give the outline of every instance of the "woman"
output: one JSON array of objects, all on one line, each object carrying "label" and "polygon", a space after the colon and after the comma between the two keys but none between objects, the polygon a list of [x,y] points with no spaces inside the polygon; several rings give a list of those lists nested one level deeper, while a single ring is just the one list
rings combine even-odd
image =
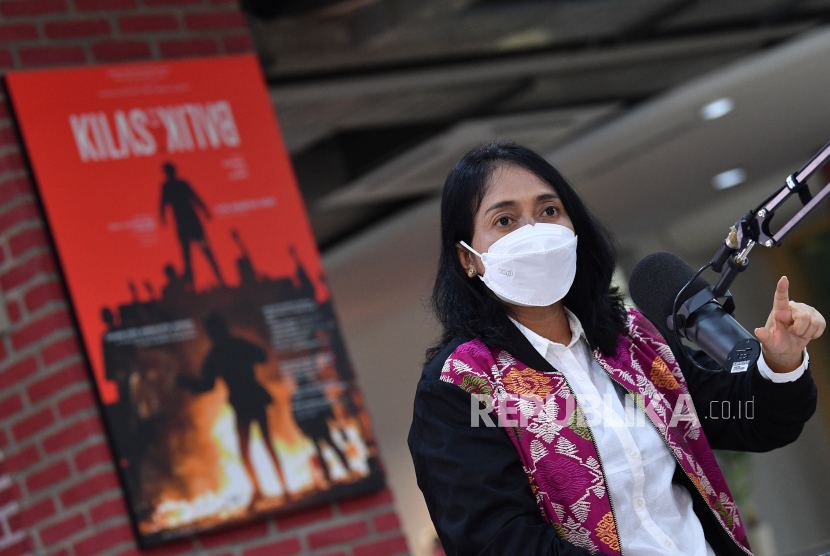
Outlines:
[{"label": "woman", "polygon": [[[746,373],[703,372],[679,355],[680,348],[635,310],[625,310],[620,293],[610,285],[616,260],[611,238],[559,173],[539,155],[514,144],[497,143],[475,149],[462,158],[448,176],[441,201],[442,251],[432,301],[444,331],[440,343],[427,352],[428,360],[417,389],[409,441],[418,481],[447,555],[625,554],[639,556],[663,554],[698,556],[750,554],[741,518],[710,449],[767,451],[794,441],[816,408],[816,389],[807,366],[806,343],[822,334],[826,322],[814,308],[787,300],[788,281],[780,279],[767,325],[754,331],[762,345],[762,358]],[[721,401],[745,408],[738,419],[719,419]],[[715,363],[700,352],[689,351],[699,364],[711,367]]]}]

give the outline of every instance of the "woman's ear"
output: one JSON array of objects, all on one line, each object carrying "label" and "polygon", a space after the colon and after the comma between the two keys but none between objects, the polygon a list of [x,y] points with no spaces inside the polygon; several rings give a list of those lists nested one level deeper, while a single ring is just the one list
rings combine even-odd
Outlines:
[{"label": "woman's ear", "polygon": [[469,278],[477,275],[476,266],[475,255],[459,243],[455,244],[460,264]]}]

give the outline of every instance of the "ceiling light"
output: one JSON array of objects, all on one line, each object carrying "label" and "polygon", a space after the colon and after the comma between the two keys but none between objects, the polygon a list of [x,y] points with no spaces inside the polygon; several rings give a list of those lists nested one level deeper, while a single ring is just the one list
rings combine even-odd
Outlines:
[{"label": "ceiling light", "polygon": [[724,97],[714,101],[703,106],[700,110],[700,116],[705,120],[713,120],[722,117],[731,112],[734,108],[734,101],[728,97]]},{"label": "ceiling light", "polygon": [[712,186],[716,189],[720,190],[729,188],[742,183],[746,181],[747,175],[746,171],[741,168],[735,168],[715,175],[712,179]]}]

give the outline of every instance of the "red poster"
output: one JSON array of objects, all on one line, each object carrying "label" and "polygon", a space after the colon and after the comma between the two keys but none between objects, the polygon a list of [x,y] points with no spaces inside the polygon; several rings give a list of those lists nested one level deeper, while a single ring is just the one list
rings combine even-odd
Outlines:
[{"label": "red poster", "polygon": [[378,488],[383,484],[370,427],[336,323],[313,236],[256,56],[243,56],[10,73],[5,78],[80,327],[139,540],[146,546],[267,513],[282,512]]}]

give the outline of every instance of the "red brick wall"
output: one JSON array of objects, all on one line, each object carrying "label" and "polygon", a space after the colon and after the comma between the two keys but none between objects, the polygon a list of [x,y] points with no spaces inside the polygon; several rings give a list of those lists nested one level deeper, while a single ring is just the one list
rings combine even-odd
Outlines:
[{"label": "red brick wall", "polygon": [[[14,328],[0,339],[0,556],[19,556],[27,553],[60,556],[126,556],[138,553],[111,457],[56,266],[14,129],[6,100],[0,92],[0,284]],[[8,69],[229,53],[251,50],[251,38],[236,4],[225,0],[0,0],[0,73]],[[194,553],[209,556],[276,556],[296,554],[359,556],[387,556],[407,553],[389,490],[316,508],[299,514],[256,523],[222,533],[203,536],[147,551],[159,555]]]}]

